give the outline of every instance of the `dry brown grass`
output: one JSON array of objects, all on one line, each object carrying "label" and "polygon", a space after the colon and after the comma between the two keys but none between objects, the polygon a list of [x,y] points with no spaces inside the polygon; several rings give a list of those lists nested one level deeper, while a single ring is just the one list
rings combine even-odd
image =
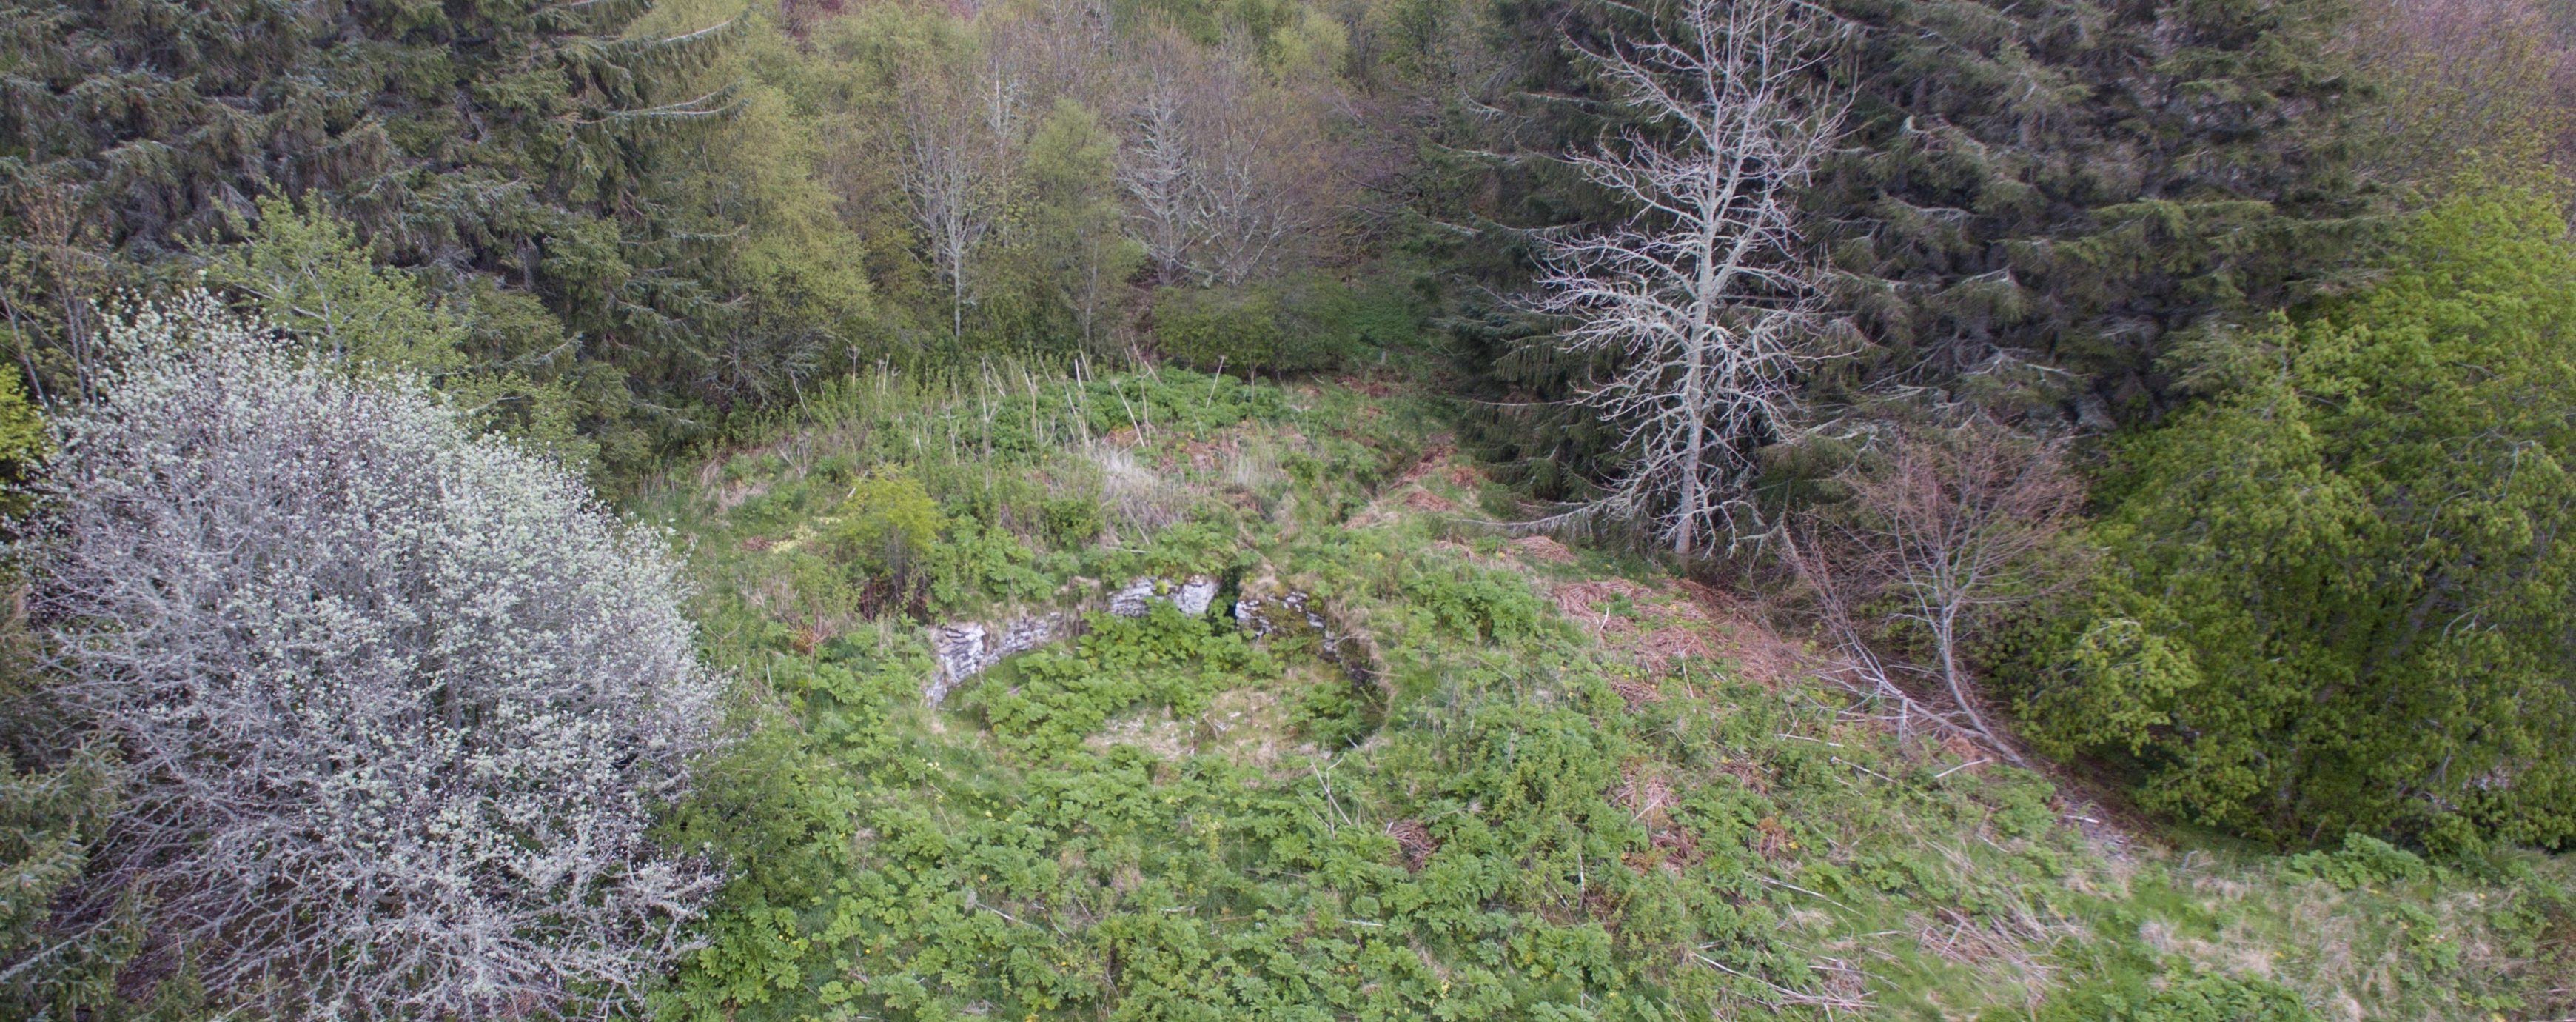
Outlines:
[{"label": "dry brown grass", "polygon": [[1685,581],[1673,587],[1652,586],[1614,577],[1565,583],[1548,590],[1548,596],[1564,616],[1585,627],[1602,647],[1659,676],[1669,674],[1688,661],[1729,661],[1742,674],[1773,688],[1807,669],[1807,658],[1799,647],[1776,635],[1764,617],[1704,586]]},{"label": "dry brown grass", "polygon": [[1659,591],[1645,585],[1624,579],[1611,578],[1565,583],[1552,588],[1548,595],[1562,614],[1587,626],[1598,635],[1635,630],[1635,623],[1611,613],[1609,609],[1621,597],[1641,606],[1656,597]]},{"label": "dry brown grass", "polygon": [[1397,840],[1399,852],[1408,870],[1418,872],[1426,865],[1429,857],[1439,849],[1440,843],[1423,822],[1417,819],[1405,818],[1390,821],[1385,827],[1385,833]]},{"label": "dry brown grass", "polygon": [[1418,488],[1406,491],[1400,501],[1403,506],[1414,511],[1430,513],[1447,513],[1454,512],[1458,506],[1454,501],[1428,490]]},{"label": "dry brown grass", "polygon": [[1661,688],[1650,679],[1621,675],[1612,675],[1607,684],[1631,711],[1660,700]]},{"label": "dry brown grass", "polygon": [[1391,482],[1387,488],[1391,490],[1414,484],[1434,473],[1450,467],[1450,459],[1455,455],[1455,445],[1451,438],[1444,436],[1434,438],[1426,444],[1419,459],[1410,467]]},{"label": "dry brown grass", "polygon": [[1541,535],[1520,537],[1505,544],[1505,549],[1513,556],[1532,561],[1555,564],[1567,564],[1576,561],[1575,553],[1562,543],[1552,537]]}]

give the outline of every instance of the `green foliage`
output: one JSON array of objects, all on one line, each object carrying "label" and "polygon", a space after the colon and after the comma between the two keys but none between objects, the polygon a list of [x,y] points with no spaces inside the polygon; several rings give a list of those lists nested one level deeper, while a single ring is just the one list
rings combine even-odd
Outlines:
[{"label": "green foliage", "polygon": [[2522,905],[2503,922],[2516,945],[2515,953],[2531,964],[2521,977],[2520,1006],[2537,1018],[2576,1011],[2576,886],[2525,874],[2517,888],[2527,893]]},{"label": "green foliage", "polygon": [[52,446],[43,419],[30,401],[16,373],[0,371],[0,517],[14,517],[25,512],[30,502],[24,487]]},{"label": "green foliage", "polygon": [[902,579],[910,575],[918,559],[936,543],[945,522],[937,504],[913,475],[898,466],[880,469],[851,483],[849,495],[841,504],[830,535],[836,554],[860,576],[871,579]]},{"label": "green foliage", "polygon": [[1374,732],[1381,723],[1384,713],[1382,694],[1373,687],[1341,675],[1330,675],[1309,685],[1298,695],[1291,714],[1291,723],[1311,742],[1322,749],[1340,749],[1354,746]]},{"label": "green foliage", "polygon": [[398,371],[434,378],[455,373],[463,367],[461,325],[433,305],[423,289],[409,275],[371,263],[351,226],[314,200],[300,211],[292,200],[274,196],[261,198],[255,226],[236,216],[232,227],[245,241],[210,251],[205,270],[208,285],[237,295],[262,322],[306,336],[324,352],[374,371]]},{"label": "green foliage", "polygon": [[2572,39],[2562,19],[2540,4],[2510,2],[2448,7],[2365,2],[2356,5],[2355,36],[2362,69],[2383,93],[2373,112],[2382,123],[2363,140],[2373,171],[2438,195],[2458,182],[2460,172],[2482,167],[2508,174],[2530,173],[2542,187],[2564,189],[2564,183],[2550,180],[2576,150],[2576,114],[2557,98]]},{"label": "green foliage", "polygon": [[1259,284],[1236,288],[1165,287],[1156,293],[1154,311],[1158,347],[1167,358],[1200,370],[1262,371],[1296,373],[1328,371],[1338,368],[1354,353],[1357,304],[1345,284],[1315,276],[1283,285]]},{"label": "green foliage", "polygon": [[2288,857],[2281,865],[2289,872],[2312,877],[2346,890],[2424,879],[2431,873],[2427,864],[2415,854],[2368,835],[2347,834],[2340,849],[2330,851],[2311,851]]},{"label": "green foliage", "polygon": [[2576,738],[2576,697],[2560,671],[2572,621],[2559,594],[2576,581],[2576,549],[2554,539],[2576,521],[2576,441],[2563,407],[2576,388],[2576,362],[2557,339],[2576,325],[2576,261],[2554,202],[2530,191],[2494,187],[2452,199],[2419,219],[2382,284],[2240,346],[2201,352],[2195,377],[2226,392],[2122,448],[2096,538],[2112,555],[2090,598],[2059,624],[2029,672],[2032,721],[2060,753],[2116,753],[2136,770],[2143,804],[2285,843],[2340,831],[2401,834],[2453,849],[2488,839],[2559,844],[2576,837],[2576,768],[2555,751]]},{"label": "green foliage", "polygon": [[1054,326],[1060,340],[1038,346],[1045,350],[1110,354],[1106,334],[1122,318],[1127,283],[1144,264],[1144,248],[1120,229],[1125,214],[1116,179],[1118,139],[1091,109],[1067,96],[1046,113],[1028,140],[1025,167],[1029,197],[1026,228],[1014,250],[1004,255],[1005,272],[1016,273],[1036,304],[1050,311],[1040,326]]},{"label": "green foliage", "polygon": [[[21,369],[0,375],[0,478],[45,456],[35,402],[79,399],[96,298],[195,280],[365,366],[414,373],[494,428],[618,469],[733,442],[679,507],[682,528],[708,530],[710,640],[737,662],[753,734],[670,833],[731,856],[739,875],[662,1004],[672,1018],[1640,1018],[1771,1013],[1863,974],[1884,1012],[1952,1016],[1986,1003],[2077,1019],[2298,1018],[2343,994],[2296,935],[2243,936],[2320,904],[2418,1008],[2541,1013],[2570,983],[2462,964],[2459,936],[2485,925],[2576,977],[2576,911],[2534,895],[2486,920],[2455,856],[2576,840],[2576,693],[2566,682],[2567,415],[2576,271],[2539,193],[2567,118],[2547,101],[2556,52],[2522,20],[2475,55],[2370,24],[2347,46],[2341,0],[1831,0],[1848,24],[1849,135],[1803,221],[1843,275],[1835,303],[1874,344],[1804,379],[1809,400],[1867,419],[1895,392],[2159,429],[2111,440],[2093,541],[2110,554],[2089,589],[1989,650],[2043,750],[2119,771],[2146,807],[2285,844],[2344,843],[2224,874],[2292,904],[2219,908],[2184,867],[2104,872],[2044,780],[1961,765],[1854,727],[1835,691],[1639,668],[1609,635],[1638,617],[1623,596],[1588,633],[1540,596],[1563,568],[1515,562],[1496,539],[1387,520],[1386,482],[1428,443],[1412,398],[1374,403],[1306,379],[1400,356],[1437,323],[1454,346],[1467,440],[1541,497],[1580,497],[1619,469],[1622,430],[1557,402],[1610,367],[1518,342],[1548,328],[1486,302],[1527,279],[1518,230],[1630,217],[1545,158],[1627,128],[1571,45],[1599,45],[1656,13],[1569,0],[1113,0],[1100,27],[1062,5],[855,5],[698,0],[325,7],[246,1],[0,0],[0,304]],[[1410,207],[1307,224],[1279,274],[1221,288],[1140,286],[1133,62],[1247,56],[1175,94],[1250,89],[1244,131],[1334,109],[1270,164]],[[930,710],[917,622],[1069,611],[1109,578],[1267,572],[1316,597],[1344,646],[1295,629],[1254,643],[1216,620],[1096,618],[1084,640],[1017,657]],[[905,202],[906,105],[937,75],[990,85],[986,230],[954,310]],[[106,991],[126,930],[102,929],[96,970],[7,972],[71,852],[0,836],[0,988]],[[2368,289],[2349,287],[2378,248],[2379,185],[2494,157],[2531,195],[2468,180]],[[79,767],[0,774],[0,828],[91,833],[39,797]],[[2283,953],[2279,984],[2212,965],[2230,939]],[[1914,942],[1934,933],[2003,934],[1991,960]],[[1828,445],[1774,459],[1784,478],[1848,453]],[[2179,929],[2188,956],[2135,938],[2147,923]],[[2027,950],[2060,972],[2033,980],[2000,964]],[[1478,496],[1495,518],[1523,510],[1501,481]],[[1651,811],[1626,796],[1652,780],[1677,794]],[[49,1010],[125,1011],[86,992]]]},{"label": "green foliage", "polygon": [[[162,982],[149,1004],[130,1004],[126,975],[145,945],[144,919],[91,871],[93,851],[104,841],[126,778],[114,750],[102,743],[79,744],[41,764],[17,762],[21,748],[52,749],[62,722],[28,688],[43,681],[24,665],[20,623],[13,612],[0,639],[0,753],[0,1012],[31,1019],[81,1016],[103,1020],[180,1016],[195,1004],[185,981]],[[14,521],[34,505],[26,487],[53,445],[42,418],[28,400],[15,372],[0,372],[0,515]]]},{"label": "green foliage", "polygon": [[1488,640],[1520,638],[1535,633],[1541,622],[1541,605],[1525,586],[1507,576],[1482,572],[1458,574],[1429,571],[1406,575],[1399,588],[1402,595],[1413,607],[1429,612],[1444,630],[1469,637]]},{"label": "green foliage", "polygon": [[[674,96],[730,100],[718,124],[695,130],[685,144],[652,150],[651,192],[662,205],[644,223],[655,243],[640,254],[654,262],[638,274],[667,268],[703,281],[692,285],[705,298],[652,344],[653,361],[640,372],[656,389],[671,388],[720,408],[774,403],[799,397],[806,386],[846,370],[862,350],[880,343],[884,326],[872,281],[851,253],[867,244],[843,219],[825,167],[847,159],[833,150],[834,137],[812,120],[804,95],[817,71],[810,56],[775,23],[782,7],[743,0],[664,0],[627,29],[628,46],[663,37],[687,37],[717,25],[724,44],[698,66],[656,66]],[[673,114],[684,125],[691,114]]]},{"label": "green foliage", "polygon": [[435,302],[412,275],[372,263],[352,227],[313,198],[302,211],[286,198],[264,197],[255,226],[236,218],[232,228],[245,240],[206,251],[205,283],[235,297],[264,323],[305,336],[320,351],[366,374],[400,374],[429,384],[478,423],[527,439],[578,466],[587,463],[597,448],[574,429],[579,410],[565,378],[539,383],[510,365],[518,358],[478,366],[465,350],[473,336],[466,322]]},{"label": "green foliage", "polygon": [[1195,717],[1207,711],[1214,696],[1226,687],[1277,676],[1279,668],[1269,655],[1252,647],[1230,627],[1216,627],[1204,619],[1185,617],[1167,603],[1157,603],[1148,615],[1136,619],[1094,614],[1074,654],[1040,651],[1013,660],[980,684],[969,704],[981,707],[991,731],[1010,747],[1038,753],[1070,751],[1109,719],[1142,706],[1167,708],[1176,717]]},{"label": "green foliage", "polygon": [[[707,943],[657,996],[664,1019],[1014,1018],[1528,1018],[1825,1017],[1791,999],[1862,998],[1890,1017],[2220,1018],[2352,1002],[2369,1016],[2472,1020],[2549,1003],[2548,951],[2566,930],[2545,908],[2570,864],[2516,852],[2348,890],[2313,877],[2349,869],[2404,876],[2405,853],[2361,842],[2303,866],[2230,847],[2128,840],[2114,852],[2079,829],[2094,812],[2043,777],[1887,734],[1839,688],[1801,675],[1743,678],[1723,656],[1650,672],[1620,650],[1660,601],[1637,592],[1569,622],[1542,595],[1586,569],[1530,560],[1393,507],[1384,488],[1421,457],[1424,422],[1405,398],[1374,402],[1333,386],[1243,382],[1168,370],[1081,382],[997,372],[1011,387],[875,379],[818,395],[794,431],[672,480],[666,512],[699,536],[709,640],[754,688],[759,729],[737,758],[709,767],[709,795],[672,822],[675,839],[725,855],[737,877],[701,929]],[[926,707],[924,629],[847,614],[848,566],[825,536],[854,479],[892,462],[910,463],[951,524],[926,559],[940,619],[994,622],[1081,607],[1127,579],[1201,573],[1302,592],[1323,623],[1250,639],[1222,616],[1093,617],[1091,633],[1009,658]],[[1056,550],[1041,509],[1088,494],[1091,422],[1135,430],[1119,456],[1182,496],[1177,522]],[[1219,444],[1271,452],[1270,500],[1249,500],[1237,464],[1190,456]],[[1705,622],[1713,642],[1750,622]]]},{"label": "green foliage", "polygon": [[[778,567],[809,555],[805,545],[759,551],[743,577],[771,612],[726,598],[709,624],[781,698],[784,714],[677,824],[682,841],[711,840],[745,871],[707,925],[708,944],[661,997],[671,1018],[999,1017],[1312,1018],[1319,1011],[1365,1018],[1665,1018],[1676,998],[1694,1004],[1764,987],[1651,951],[1687,941],[1750,975],[1814,982],[1776,939],[1770,910],[1727,907],[1707,883],[1617,864],[1651,839],[1608,795],[1636,748],[1579,705],[1618,705],[1556,688],[1556,672],[1581,672],[1537,598],[1507,573],[1415,559],[1423,545],[1379,531],[1330,530],[1295,552],[1398,659],[1433,658],[1473,705],[1473,722],[1432,728],[1316,657],[1317,645],[1255,643],[1223,618],[1186,618],[1165,605],[1140,620],[1095,615],[1081,640],[1013,657],[928,710],[919,704],[920,642],[908,627],[800,641],[766,619],[804,612],[774,596]],[[1245,529],[1272,536],[1273,523],[1204,509],[1134,549],[1039,555],[1008,532],[961,519],[940,546],[984,566],[949,576],[959,602],[1027,603],[1074,579],[1245,568]],[[1072,392],[1152,428],[1135,459],[1244,422],[1228,406],[1266,409],[1251,421],[1284,431],[1293,419],[1276,388],[1165,370],[1156,377],[1102,378]],[[789,484],[776,457],[738,457],[717,487],[767,486],[728,516],[772,535],[836,507],[846,467]],[[1336,411],[1313,420],[1299,507],[1408,458],[1343,439],[1357,419]],[[887,449],[934,449],[943,409],[980,405],[964,395],[890,420]],[[1042,447],[1002,462],[1052,476],[1070,452]],[[1436,853],[1387,829],[1399,819],[1421,820]],[[1732,876],[1751,853],[1734,844],[1712,877]],[[1028,427],[995,417],[995,439]],[[1353,747],[1382,723],[1397,730]]]},{"label": "green foliage", "polygon": [[[273,249],[358,240],[368,260],[407,269],[469,334],[462,348],[474,363],[568,389],[578,423],[616,464],[632,467],[655,446],[702,434],[725,404],[785,396],[822,366],[840,363],[870,309],[865,281],[839,255],[853,245],[811,172],[816,154],[774,90],[749,82],[743,47],[777,55],[780,36],[737,4],[687,4],[689,15],[653,16],[650,3],[373,8],[352,13],[231,0],[173,15],[150,4],[12,0],[0,14],[0,64],[11,68],[9,112],[0,115],[0,236],[8,240],[6,299],[20,357],[50,394],[78,380],[74,362],[98,327],[82,309],[119,287],[191,285],[187,254],[264,230]],[[282,264],[271,253],[215,261],[278,303],[312,287],[373,286],[351,264]],[[349,231],[302,221],[267,229],[257,224],[290,198],[345,219]],[[383,319],[422,351],[436,351],[440,324]]]},{"label": "green foliage", "polygon": [[120,775],[107,749],[86,748],[52,769],[19,771],[0,761],[0,971],[0,1005],[28,1018],[99,1012],[114,1016],[127,1007],[118,990],[118,976],[141,947],[141,921],[123,904],[77,906],[106,918],[58,920],[57,911],[82,900],[81,886],[92,850],[103,838],[117,801]]},{"label": "green foliage", "polygon": [[1055,581],[1044,568],[1061,564],[1062,558],[1044,558],[1028,544],[1006,529],[985,526],[971,519],[956,519],[944,539],[929,551],[933,606],[949,612],[968,613],[991,599],[1025,603],[1037,601],[1053,592]]},{"label": "green foliage", "polygon": [[[1810,204],[1851,283],[1845,298],[1891,371],[1916,372],[1928,361],[1962,374],[2002,351],[2068,370],[2116,416],[2147,418],[2173,397],[2155,362],[2168,350],[2223,323],[2252,321],[2349,270],[2371,206],[2351,168],[2351,115],[2363,109],[2346,47],[2338,44],[2343,2],[2054,2],[2036,6],[1968,0],[1862,0],[1833,5],[1862,25],[1862,83],[1848,158]],[[2053,395],[2045,376],[1981,370],[1961,380],[1979,399],[2007,406]]]},{"label": "green foliage", "polygon": [[0,1015],[27,1020],[86,1019],[96,1022],[177,1022],[205,1017],[203,993],[185,968],[174,974],[156,957],[147,901],[133,895],[104,860],[116,814],[125,805],[132,775],[110,743],[74,734],[68,747],[62,709],[41,690],[49,676],[30,669],[22,623],[13,616],[0,631]]},{"label": "green foliage", "polygon": [[2142,995],[2113,995],[2104,997],[2098,1017],[2103,1022],[2314,1022],[2319,1017],[2304,1004],[2296,993],[2273,982],[2186,970],[2164,976],[2161,988]]},{"label": "green foliage", "polygon": [[1041,504],[1042,530],[1048,540],[1060,547],[1076,547],[1086,543],[1098,534],[1104,526],[1099,497],[1091,494],[1076,494],[1071,496],[1046,500]]}]

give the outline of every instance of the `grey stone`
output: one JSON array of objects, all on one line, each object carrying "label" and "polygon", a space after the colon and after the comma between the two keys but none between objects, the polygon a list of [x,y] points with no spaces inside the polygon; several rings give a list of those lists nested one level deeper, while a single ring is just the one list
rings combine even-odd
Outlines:
[{"label": "grey stone", "polygon": [[1214,579],[1203,576],[1195,576],[1182,584],[1172,598],[1173,605],[1185,616],[1196,617],[1205,614],[1217,594],[1218,582]]},{"label": "grey stone", "polygon": [[1071,637],[1076,619],[1062,611],[1019,618],[995,627],[978,622],[958,622],[932,627],[931,637],[938,668],[932,681],[924,688],[925,700],[937,706],[957,685],[982,673],[1005,657]]},{"label": "grey stone", "polygon": [[1111,594],[1108,609],[1114,615],[1130,618],[1145,617],[1157,601],[1170,603],[1185,616],[1203,615],[1213,602],[1219,586],[1218,580],[1205,576],[1193,576],[1179,582],[1164,578],[1142,577],[1132,581]]}]

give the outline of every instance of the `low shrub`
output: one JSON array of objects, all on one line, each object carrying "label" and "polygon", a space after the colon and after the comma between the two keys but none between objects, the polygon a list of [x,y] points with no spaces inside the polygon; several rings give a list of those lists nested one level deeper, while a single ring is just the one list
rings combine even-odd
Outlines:
[{"label": "low shrub", "polygon": [[1158,344],[1165,358],[1201,370],[1258,371],[1297,373],[1331,371],[1345,364],[1357,343],[1359,304],[1347,286],[1328,278],[1314,277],[1280,284],[1214,289],[1167,287],[1156,295],[1154,311]]},{"label": "low shrub", "polygon": [[2100,1017],[2105,1022],[2313,1022],[2317,1017],[2292,990],[2270,981],[2198,972],[2168,973],[2160,989],[2134,996],[2105,996]]},{"label": "low shrub", "polygon": [[2345,891],[2404,881],[2421,880],[2429,875],[2430,867],[2420,856],[2376,838],[2360,834],[2347,834],[2340,849],[2332,851],[2312,851],[2288,857],[2283,864],[2285,871],[2322,880]]},{"label": "low shrub", "polygon": [[946,522],[938,504],[918,481],[899,467],[880,470],[853,482],[850,496],[843,501],[829,535],[834,551],[864,588],[878,592],[861,608],[873,616],[889,606],[916,603],[913,593],[926,585],[922,570],[923,555],[935,545]]}]

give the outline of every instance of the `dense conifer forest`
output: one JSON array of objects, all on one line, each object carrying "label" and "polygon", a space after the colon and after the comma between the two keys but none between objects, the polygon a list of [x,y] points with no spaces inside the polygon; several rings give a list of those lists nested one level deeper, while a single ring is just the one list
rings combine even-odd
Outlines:
[{"label": "dense conifer forest", "polygon": [[0,1018],[71,1022],[273,1020],[1664,1020],[1754,1017],[2057,1022],[2562,1022],[2576,1016],[2576,537],[2576,319],[2576,5],[2522,0],[0,0],[0,577]]}]

